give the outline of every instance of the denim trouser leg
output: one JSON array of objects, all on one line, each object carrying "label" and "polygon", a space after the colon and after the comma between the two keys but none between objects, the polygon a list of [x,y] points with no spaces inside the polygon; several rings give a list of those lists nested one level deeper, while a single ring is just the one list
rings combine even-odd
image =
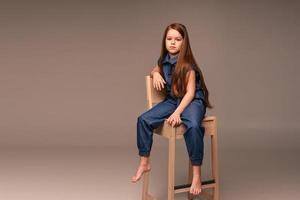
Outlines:
[{"label": "denim trouser leg", "polygon": [[139,116],[137,120],[137,146],[139,151],[139,155],[148,157],[150,154],[153,141],[153,129],[154,129],[160,126],[175,110],[177,105],[176,100],[170,98],[166,98],[165,100],[157,104],[156,105]]},{"label": "denim trouser leg", "polygon": [[185,133],[184,134],[185,141],[188,152],[189,157],[193,166],[197,165],[198,166],[202,165],[204,149],[204,144],[203,140],[204,134],[205,129],[202,127],[201,123],[203,119],[206,112],[206,108],[202,101],[199,99],[194,99],[185,109],[182,113],[181,115],[181,119],[183,123],[186,127],[187,129]]},{"label": "denim trouser leg", "polygon": [[[192,165],[200,165],[202,164],[204,149],[203,136],[204,138],[204,129],[201,125],[201,121],[202,121],[206,112],[206,108],[201,99],[194,99],[184,110],[181,114],[181,119],[183,123],[187,128],[184,134],[185,141],[188,152],[189,157],[191,161]],[[138,117],[137,124],[137,144],[139,151],[139,155],[148,157],[150,154],[153,141],[153,130],[163,123],[176,109],[180,102],[175,100],[171,98],[167,98],[167,99],[159,103],[149,110],[145,112]]]}]

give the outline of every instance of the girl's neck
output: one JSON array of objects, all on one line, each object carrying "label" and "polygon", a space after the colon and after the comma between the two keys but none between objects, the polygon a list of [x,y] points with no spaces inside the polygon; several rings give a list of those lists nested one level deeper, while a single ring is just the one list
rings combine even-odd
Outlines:
[{"label": "girl's neck", "polygon": [[174,54],[174,55],[169,53],[170,58],[173,58],[178,56],[179,54],[180,53]]}]

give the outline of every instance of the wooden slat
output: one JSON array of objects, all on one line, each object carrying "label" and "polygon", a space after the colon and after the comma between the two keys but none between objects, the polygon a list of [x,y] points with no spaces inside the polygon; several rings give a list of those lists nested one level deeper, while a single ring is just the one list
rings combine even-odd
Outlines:
[{"label": "wooden slat", "polygon": [[[175,193],[189,192],[188,191],[190,190],[191,184],[185,184],[181,185],[178,185],[174,186]],[[212,178],[212,180],[202,181],[202,185],[201,188],[204,189],[211,188],[215,187],[215,182]]]}]

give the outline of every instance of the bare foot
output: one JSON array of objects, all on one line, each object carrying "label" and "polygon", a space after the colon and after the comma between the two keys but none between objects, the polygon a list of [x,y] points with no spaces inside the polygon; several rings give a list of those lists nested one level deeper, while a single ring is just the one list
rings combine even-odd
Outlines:
[{"label": "bare foot", "polygon": [[202,189],[201,188],[202,184],[201,186],[201,181],[199,176],[193,176],[192,185],[191,183],[190,193],[194,195],[198,195],[200,194]]},{"label": "bare foot", "polygon": [[138,181],[139,181],[143,174],[143,173],[147,172],[151,170],[151,167],[149,163],[147,164],[140,164],[138,168],[135,176],[133,176],[131,181],[134,183]]}]

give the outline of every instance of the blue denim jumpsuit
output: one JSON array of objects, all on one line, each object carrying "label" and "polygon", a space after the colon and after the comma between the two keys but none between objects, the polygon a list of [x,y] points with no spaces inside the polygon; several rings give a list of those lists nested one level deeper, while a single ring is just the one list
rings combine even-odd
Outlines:
[{"label": "blue denim jumpsuit", "polygon": [[[166,84],[165,86],[167,94],[166,98],[161,102],[157,104],[150,109],[140,115],[137,120],[137,146],[139,151],[139,155],[149,157],[153,141],[153,130],[161,125],[175,110],[179,106],[181,99],[174,96],[171,91],[172,73],[175,67],[177,57],[170,58],[169,54],[167,54],[163,61],[163,73],[165,78]],[[189,157],[193,166],[198,165],[198,166],[202,165],[204,149],[204,143],[203,141],[205,128],[201,126],[201,122],[203,119],[206,112],[206,107],[204,103],[204,96],[199,82],[200,76],[196,71],[196,89],[194,98],[181,114],[180,116],[183,124],[186,126],[186,132],[184,133],[184,137]]]}]

